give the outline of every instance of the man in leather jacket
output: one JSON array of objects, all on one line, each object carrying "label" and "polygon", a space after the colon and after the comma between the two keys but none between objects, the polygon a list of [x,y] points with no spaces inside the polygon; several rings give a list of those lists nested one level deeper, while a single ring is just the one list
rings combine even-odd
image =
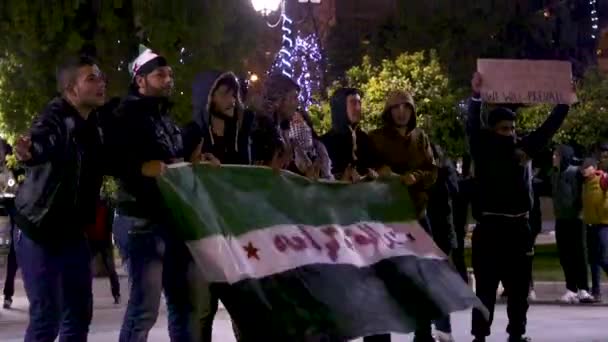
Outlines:
[{"label": "man in leather jacket", "polygon": [[93,111],[105,102],[105,80],[94,61],[86,56],[67,60],[57,71],[58,87],[61,95],[51,101],[36,119],[30,130],[29,136],[19,138],[15,148],[16,157],[26,166],[26,177],[15,198],[17,228],[14,237],[15,248],[30,306],[30,318],[24,341],[52,341],[60,334],[59,341],[86,341],[92,314],[92,282],[89,249],[85,234],[85,226],[95,220],[95,203],[101,186],[100,155],[101,139]]}]

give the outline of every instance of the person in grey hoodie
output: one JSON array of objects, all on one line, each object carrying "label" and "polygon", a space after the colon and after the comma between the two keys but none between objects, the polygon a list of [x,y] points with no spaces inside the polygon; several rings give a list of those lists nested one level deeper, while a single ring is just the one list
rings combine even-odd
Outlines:
[{"label": "person in grey hoodie", "polygon": [[565,276],[567,292],[562,296],[560,300],[567,303],[588,302],[593,301],[593,297],[588,293],[588,278],[585,253],[585,229],[580,217],[582,206],[581,192],[583,180],[577,166],[573,165],[574,151],[569,145],[559,145],[553,153],[553,164],[555,171],[552,178],[553,194],[553,203],[556,220],[555,227],[556,239],[560,261]]}]

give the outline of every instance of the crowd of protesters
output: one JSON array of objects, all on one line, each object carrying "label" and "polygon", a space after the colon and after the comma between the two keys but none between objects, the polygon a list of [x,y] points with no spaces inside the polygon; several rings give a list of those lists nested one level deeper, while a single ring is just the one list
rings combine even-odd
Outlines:
[{"label": "crowd of protesters", "polygon": [[[171,97],[174,85],[173,71],[165,58],[145,49],[130,66],[131,84],[124,99],[106,102],[105,78],[93,59],[84,56],[68,60],[57,69],[58,97],[52,100],[36,119],[28,135],[17,140],[14,153],[28,171],[15,199],[13,243],[16,264],[21,267],[26,293],[30,303],[30,319],[24,341],[86,341],[93,312],[91,254],[100,252],[111,274],[112,290],[116,303],[120,302],[120,290],[108,249],[111,244],[108,223],[113,224],[113,235],[129,275],[128,304],[118,340],[122,342],[143,342],[156,322],[163,292],[168,312],[170,341],[211,341],[213,321],[222,295],[222,287],[206,285],[186,246],[175,234],[155,180],[172,163],[205,161],[214,164],[262,165],[291,171],[309,178],[361,183],[395,173],[408,188],[421,226],[432,236],[440,249],[449,257],[466,282],[468,276],[464,258],[469,203],[477,224],[472,237],[473,265],[477,295],[490,311],[489,320],[481,312],[473,311],[472,334],[476,342],[484,342],[489,335],[499,282],[504,285],[507,301],[509,342],[530,341],[525,335],[536,233],[530,228],[540,201],[534,190],[532,160],[548,146],[569,112],[569,106],[558,105],[540,128],[521,138],[516,133],[516,112],[498,105],[483,116],[480,92],[483,80],[479,74],[474,74],[467,125],[470,156],[459,174],[455,165],[418,125],[415,98],[404,89],[394,89],[387,97],[380,128],[368,133],[361,129],[363,93],[353,88],[339,88],[331,98],[331,130],[319,137],[308,114],[298,106],[299,84],[282,74],[270,75],[264,87],[262,108],[255,113],[242,103],[247,91],[232,72],[210,72],[200,75],[193,84],[193,121],[181,128],[171,119]],[[600,299],[599,270],[608,271],[608,178],[602,170],[608,168],[608,146],[603,145],[598,160],[589,158],[577,163],[572,149],[564,145],[555,149],[553,183],[557,243],[568,289],[562,301],[592,302]],[[434,322],[419,322],[414,341],[453,341],[449,315]],[[112,205],[99,199],[102,177],[107,175],[116,178],[119,188]],[[390,334],[365,337],[366,342],[391,340]],[[247,333],[232,325],[238,340],[247,342]],[[592,276],[592,290],[588,287],[587,258]],[[10,307],[12,293],[5,292],[5,307]]]}]

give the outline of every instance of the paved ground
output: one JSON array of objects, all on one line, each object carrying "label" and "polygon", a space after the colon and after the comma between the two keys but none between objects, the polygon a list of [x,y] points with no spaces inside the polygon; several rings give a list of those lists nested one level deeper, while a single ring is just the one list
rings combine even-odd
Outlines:
[{"label": "paved ground", "polygon": [[[535,338],[534,342],[608,342],[608,307],[561,306],[553,305],[534,305],[531,310],[529,318],[530,335]],[[109,282],[105,279],[96,279],[94,283],[95,303],[94,320],[91,329],[90,342],[105,342],[117,340],[119,326],[123,316],[124,304],[117,306],[113,305],[109,289]],[[20,279],[17,283],[18,289],[13,310],[0,310],[0,341],[7,342],[23,341],[23,332],[27,323],[27,301],[24,296]],[[227,313],[221,310],[215,322],[214,341],[221,342],[234,342]],[[454,328],[456,341],[471,341],[468,332],[470,328],[470,315],[467,311],[454,315]],[[506,315],[504,306],[499,306],[496,313],[495,334],[489,341],[506,341],[506,336],[503,331],[506,325]],[[168,341],[166,330],[166,314],[163,310],[157,324],[150,334],[150,342]],[[410,336],[397,336],[393,341],[400,342],[411,341]],[[121,281],[124,295],[126,292],[127,279],[122,276]]]}]

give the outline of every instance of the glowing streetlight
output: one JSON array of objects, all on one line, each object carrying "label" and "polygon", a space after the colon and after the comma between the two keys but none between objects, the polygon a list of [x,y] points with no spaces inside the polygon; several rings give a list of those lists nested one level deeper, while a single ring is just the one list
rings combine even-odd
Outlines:
[{"label": "glowing streetlight", "polygon": [[278,11],[282,2],[282,0],[251,0],[254,10],[255,10],[263,15],[268,15],[273,12]]},{"label": "glowing streetlight", "polygon": [[250,81],[254,83],[258,81],[259,79],[258,75],[254,73],[255,74],[251,74],[250,77]]}]

